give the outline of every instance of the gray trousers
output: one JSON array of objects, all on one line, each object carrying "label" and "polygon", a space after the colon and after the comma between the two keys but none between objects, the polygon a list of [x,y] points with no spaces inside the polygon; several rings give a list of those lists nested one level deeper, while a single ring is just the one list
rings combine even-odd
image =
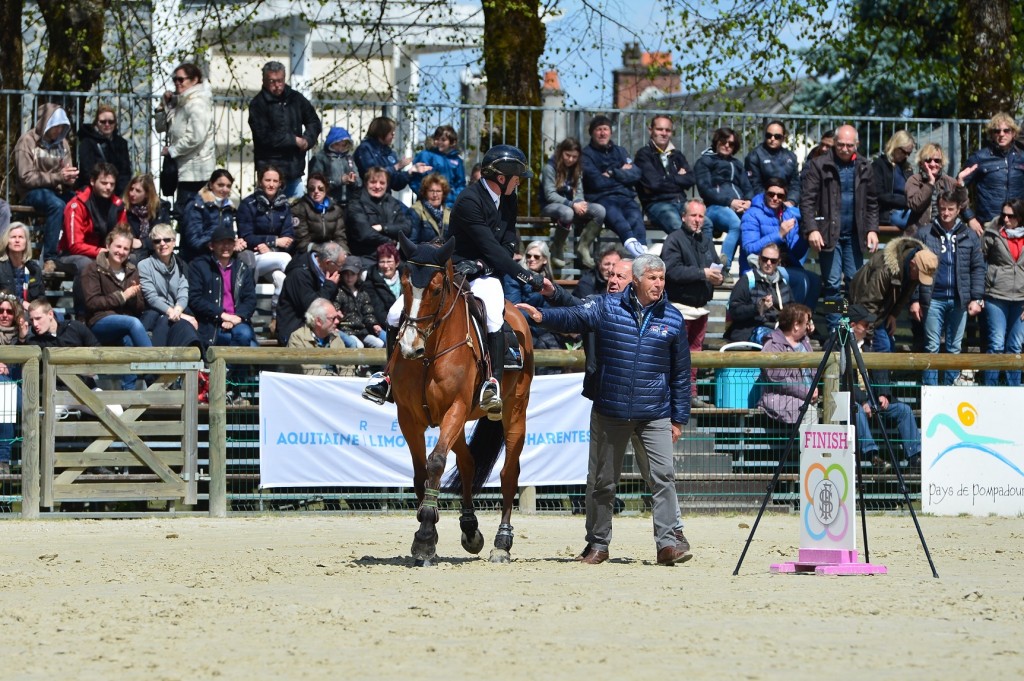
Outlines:
[{"label": "gray trousers", "polygon": [[626,420],[604,416],[592,409],[591,416],[591,437],[588,470],[586,506],[586,540],[594,549],[607,551],[612,537],[612,523],[615,494],[627,445],[634,434],[638,437],[647,453],[650,470],[648,481],[652,495],[654,533],[658,549],[676,545],[674,531],[679,513],[672,453],[671,424],[669,418],[652,420]]}]

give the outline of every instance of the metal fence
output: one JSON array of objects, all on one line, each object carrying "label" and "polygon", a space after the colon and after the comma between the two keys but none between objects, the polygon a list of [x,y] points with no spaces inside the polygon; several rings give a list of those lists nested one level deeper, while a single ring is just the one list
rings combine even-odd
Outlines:
[{"label": "metal fence", "polygon": [[[459,104],[398,103],[314,99],[326,133],[328,126],[339,125],[348,129],[355,140],[359,140],[373,118],[385,114],[398,122],[394,147],[402,155],[409,155],[429,144],[435,127],[447,123],[458,130],[465,163],[471,167],[492,144],[513,143],[528,152],[532,168],[539,170],[559,141],[571,135],[586,143],[588,121],[599,112],[610,116],[615,123],[614,141],[632,151],[647,143],[649,118],[665,109],[610,109],[494,106]],[[880,153],[889,137],[898,129],[907,129],[920,144],[933,141],[942,145],[951,160],[950,172],[956,174],[970,153],[984,143],[984,120],[893,118],[855,116],[704,112],[667,110],[675,121],[675,142],[692,164],[709,145],[715,128],[732,127],[741,139],[740,158],[761,141],[765,123],[776,118],[787,125],[790,145],[801,159],[824,132],[847,122],[858,127],[862,152],[870,156]],[[0,195],[11,202],[14,190],[13,147],[21,133],[35,126],[36,108],[43,103],[56,100],[66,107],[75,128],[93,121],[98,103],[110,104],[118,111],[120,132],[128,142],[135,172],[156,172],[162,142],[152,120],[160,96],[121,92],[71,93],[0,90],[0,110],[8,113],[1,123],[8,134],[1,152]],[[215,122],[218,164],[230,170],[238,180],[236,190],[245,196],[254,186],[251,134],[248,124],[248,97],[215,96]],[[528,206],[536,205],[533,196],[540,187],[535,183],[525,187]]]}]

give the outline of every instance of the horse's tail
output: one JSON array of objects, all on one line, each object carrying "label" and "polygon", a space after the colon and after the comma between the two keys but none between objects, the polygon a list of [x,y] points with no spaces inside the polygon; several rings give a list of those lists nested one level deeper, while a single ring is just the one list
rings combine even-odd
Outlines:
[{"label": "horse's tail", "polygon": [[[505,439],[503,421],[480,418],[477,423],[467,443],[471,455],[475,464],[475,472],[473,482],[473,491],[475,495],[481,491],[504,447]],[[457,466],[449,475],[443,486],[443,491],[453,494],[462,495],[462,481]]]}]

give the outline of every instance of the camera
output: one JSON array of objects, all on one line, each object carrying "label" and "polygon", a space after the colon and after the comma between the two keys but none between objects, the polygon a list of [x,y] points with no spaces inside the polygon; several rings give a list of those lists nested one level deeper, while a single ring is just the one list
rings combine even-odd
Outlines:
[{"label": "camera", "polygon": [[844,317],[848,317],[849,307],[849,301],[845,298],[840,299],[826,300],[822,301],[821,306],[825,314],[838,314]]}]

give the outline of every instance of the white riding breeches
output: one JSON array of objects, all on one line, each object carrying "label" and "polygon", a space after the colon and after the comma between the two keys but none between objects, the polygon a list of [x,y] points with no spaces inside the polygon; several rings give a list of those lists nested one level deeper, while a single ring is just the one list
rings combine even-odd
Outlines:
[{"label": "white riding breeches", "polygon": [[[503,323],[504,303],[505,299],[504,292],[500,279],[493,277],[480,277],[470,282],[470,289],[476,297],[484,303],[486,312],[487,333],[492,333],[500,331]],[[390,309],[387,316],[387,324],[392,327],[398,326],[404,306],[404,298],[400,295]]]}]

